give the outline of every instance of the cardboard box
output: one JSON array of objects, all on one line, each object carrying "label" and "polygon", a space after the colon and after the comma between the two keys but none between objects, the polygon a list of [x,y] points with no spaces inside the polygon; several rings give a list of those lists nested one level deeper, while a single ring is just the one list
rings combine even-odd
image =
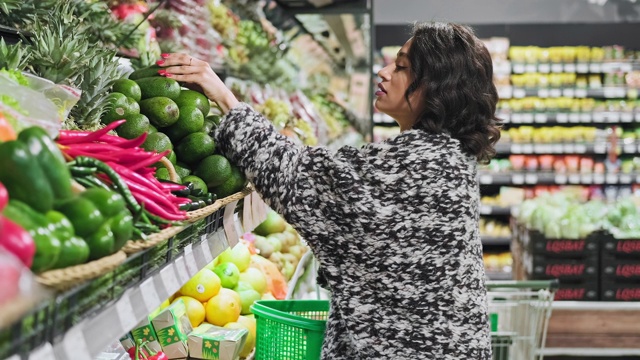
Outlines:
[{"label": "cardboard box", "polygon": [[192,330],[190,322],[186,312],[186,308],[182,299],[180,299],[161,311],[157,316],[152,319],[152,324],[163,352],[166,354],[169,359],[179,359],[188,357],[187,336]]},{"label": "cardboard box", "polygon": [[188,343],[190,358],[196,359],[213,360],[235,360],[239,358],[239,354],[245,344],[248,334],[247,329],[230,329],[219,327],[206,323],[199,326],[190,333],[188,337]]},{"label": "cardboard box", "polygon": [[135,344],[138,340],[142,340],[144,342],[148,342],[147,345],[151,350],[156,351],[161,351],[162,347],[158,341],[157,335],[151,323],[152,317],[148,316],[135,326],[135,327],[131,332],[131,334]]}]

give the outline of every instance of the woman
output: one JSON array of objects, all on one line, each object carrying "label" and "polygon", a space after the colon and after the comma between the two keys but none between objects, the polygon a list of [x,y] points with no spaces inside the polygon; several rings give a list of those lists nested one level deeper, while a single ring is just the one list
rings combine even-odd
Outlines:
[{"label": "woman", "polygon": [[379,71],[381,82],[376,93],[376,107],[396,119],[402,131],[399,136],[378,144],[369,144],[360,149],[345,147],[334,154],[321,147],[299,147],[277,132],[268,121],[245,104],[239,103],[207,64],[183,54],[165,55],[159,64],[165,67],[160,73],[179,81],[196,84],[227,113],[217,132],[217,143],[222,153],[241,168],[263,198],[304,236],[321,265],[319,280],[332,291],[331,307],[323,349],[323,359],[490,359],[491,355],[481,243],[479,239],[479,189],[476,177],[476,162],[487,162],[495,153],[493,146],[500,136],[494,114],[498,95],[492,81],[492,60],[487,50],[468,28],[454,24],[429,23],[416,25],[411,39],[402,47],[395,62]]}]

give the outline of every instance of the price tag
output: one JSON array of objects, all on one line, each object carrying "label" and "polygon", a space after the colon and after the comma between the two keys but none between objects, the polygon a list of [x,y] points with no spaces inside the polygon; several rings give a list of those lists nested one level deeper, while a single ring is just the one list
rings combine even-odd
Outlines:
[{"label": "price tag", "polygon": [[601,73],[603,69],[602,68],[602,64],[598,63],[591,63],[589,67],[590,72],[593,73]]},{"label": "price tag", "polygon": [[534,121],[534,114],[532,113],[523,113],[522,115],[522,119],[523,123],[533,123]]},{"label": "price tag", "polygon": [[511,66],[510,62],[506,61],[499,61],[501,62],[496,62],[493,64],[494,68],[494,73],[507,75],[511,73]]},{"label": "price tag", "polygon": [[543,98],[548,98],[550,94],[549,89],[546,89],[542,88],[538,90],[538,97]]},{"label": "price tag", "polygon": [[535,64],[527,64],[525,68],[525,69],[527,73],[533,73],[537,72],[537,65]]},{"label": "price tag", "polygon": [[618,177],[617,175],[613,173],[610,173],[606,175],[606,182],[610,184],[617,184],[618,182]]},{"label": "price tag", "polygon": [[[51,344],[47,342],[47,343],[32,351],[29,356],[29,360],[55,360],[56,358]],[[20,360],[20,358],[16,355],[10,359],[14,359]]]},{"label": "price tag", "polygon": [[562,144],[560,143],[557,144],[554,144],[553,143],[551,152],[555,154],[561,154],[564,152],[564,148]]},{"label": "price tag", "polygon": [[135,316],[129,293],[125,293],[115,304],[115,309],[119,319],[123,332],[129,331],[134,328],[137,322],[136,316]]},{"label": "price tag", "polygon": [[574,184],[579,184],[581,180],[581,178],[579,174],[570,174],[569,177],[569,183]]},{"label": "price tag", "polygon": [[532,144],[528,143],[530,144],[523,144],[522,148],[522,152],[525,154],[532,154],[534,152],[534,148]]},{"label": "price tag", "polygon": [[620,113],[615,112],[611,112],[606,114],[609,123],[616,123],[620,122]]},{"label": "price tag", "polygon": [[520,63],[513,63],[512,66],[513,72],[516,74],[521,74],[525,72],[526,70],[525,65]]},{"label": "price tag", "polygon": [[581,180],[583,184],[591,184],[593,180],[591,174],[582,174],[581,176]]},{"label": "price tag", "polygon": [[504,123],[509,123],[511,120],[511,115],[509,113],[505,113],[498,116]]},{"label": "price tag", "polygon": [[534,149],[534,153],[538,154],[542,154],[545,153],[545,144],[543,144],[535,143],[534,145],[533,143]]},{"label": "price tag", "polygon": [[562,90],[563,96],[566,97],[573,98],[575,95],[575,89],[571,88],[566,88]]},{"label": "price tag", "polygon": [[252,196],[253,196],[253,198],[252,203],[255,204],[254,218],[254,222],[255,221],[256,217],[259,222],[256,224],[258,225],[267,219],[267,215],[269,211],[269,209],[266,203],[265,203],[257,192],[254,192]]},{"label": "price tag", "polygon": [[551,65],[551,71],[554,73],[562,73],[564,69],[562,64],[555,63]]},{"label": "price tag", "polygon": [[514,88],[513,91],[513,97],[516,98],[522,98],[526,97],[526,93],[525,89],[521,88]]},{"label": "price tag", "polygon": [[550,89],[549,94],[549,96],[553,98],[557,98],[562,96],[562,90],[557,88],[553,89]]},{"label": "price tag", "polygon": [[606,143],[599,142],[594,144],[594,152],[597,154],[605,154],[607,151],[607,147]]},{"label": "price tag", "polygon": [[621,184],[629,184],[632,182],[632,178],[630,174],[621,174],[619,179]]},{"label": "price tag", "polygon": [[196,264],[196,261],[195,256],[193,252],[192,244],[187,244],[184,249],[184,258],[187,269],[189,276],[190,277],[194,276],[199,270]]},{"label": "price tag", "polygon": [[580,88],[576,88],[578,89],[575,89],[575,97],[578,98],[583,98],[587,97],[587,89]]},{"label": "price tag", "polygon": [[184,256],[180,256],[175,260],[174,265],[178,278],[178,279],[181,284],[185,284],[190,278],[189,274],[186,267]]},{"label": "price tag", "polygon": [[486,175],[481,175],[479,181],[482,184],[492,184],[493,182],[493,177],[494,176],[485,174]]},{"label": "price tag", "polygon": [[566,143],[568,144],[564,144],[564,152],[570,154],[574,154],[576,150],[575,145],[571,143]]},{"label": "price tag", "polygon": [[253,223],[252,216],[252,198],[251,194],[243,199],[242,224],[244,232],[249,232],[253,230],[257,225]]},{"label": "price tag", "polygon": [[636,144],[632,143],[628,143],[630,144],[625,144],[623,147],[624,152],[628,154],[633,154],[637,152],[637,148]]},{"label": "price tag", "polygon": [[143,301],[145,304],[148,313],[150,313],[156,309],[160,305],[161,301],[157,293],[155,285],[152,278],[148,278],[140,284],[141,293]]},{"label": "price tag", "polygon": [[630,63],[621,63],[619,66],[621,72],[631,72],[633,69],[633,65]]},{"label": "price tag", "polygon": [[636,183],[640,183],[640,175],[636,175]]},{"label": "price tag", "polygon": [[65,335],[62,345],[64,351],[67,355],[66,359],[73,360],[84,360],[92,358],[89,352],[84,334],[81,329],[77,325],[68,331]]},{"label": "price tag", "polygon": [[[629,88],[626,93],[626,97],[630,99],[637,99],[638,97],[638,89],[636,88]],[[624,93],[624,89],[620,89],[623,91]]]},{"label": "price tag", "polygon": [[608,88],[604,88],[604,97],[607,98],[617,98],[618,96],[618,89],[616,88],[606,87]]},{"label": "price tag", "polygon": [[236,231],[234,218],[234,214],[236,206],[238,201],[234,201],[226,206],[223,217],[223,225],[224,229],[230,248],[232,248],[237,244],[239,237]]},{"label": "price tag", "polygon": [[525,178],[526,183],[529,184],[537,184],[538,180],[538,178],[537,174],[527,174]]},{"label": "price tag", "polygon": [[580,123],[580,114],[578,113],[570,113],[569,116],[569,121],[572,123]]},{"label": "price tag", "polygon": [[565,113],[559,113],[556,115],[556,119],[558,123],[567,123],[569,120],[569,114]]},{"label": "price tag", "polygon": [[538,72],[543,73],[547,73],[551,72],[551,65],[547,63],[543,63],[538,65]]},{"label": "price tag", "polygon": [[601,112],[596,112],[592,113],[593,122],[595,122],[599,123],[604,122],[604,118],[605,118],[604,114]]},{"label": "price tag", "polygon": [[479,210],[480,214],[484,215],[488,215],[492,214],[492,207],[487,205],[481,204]]},{"label": "price tag", "polygon": [[180,289],[181,285],[179,282],[174,269],[174,266],[167,266],[160,271],[160,277],[166,291],[171,294],[175,293],[176,291]]},{"label": "price tag", "polygon": [[605,181],[605,176],[602,174],[597,173],[593,175],[593,180],[595,184],[603,184]]},{"label": "price tag", "polygon": [[575,147],[575,153],[578,154],[583,154],[587,152],[587,146],[584,144],[576,144]]},{"label": "price tag", "polygon": [[511,148],[510,152],[514,154],[518,154],[522,153],[522,145],[516,143],[511,145]]},{"label": "price tag", "polygon": [[635,120],[636,122],[640,122],[640,112],[636,112],[635,116]]},{"label": "price tag", "polygon": [[590,113],[581,113],[580,116],[580,121],[583,122],[591,122],[592,120],[592,114]]},{"label": "price tag", "polygon": [[543,124],[547,122],[547,114],[543,113],[539,113],[541,114],[535,114],[534,119],[535,122],[541,124]]},{"label": "price tag", "polygon": [[578,63],[576,66],[576,72],[579,73],[583,74],[589,72],[589,64],[585,63]]},{"label": "price tag", "polygon": [[522,114],[520,113],[513,113],[511,116],[511,121],[515,124],[521,124],[523,121]]},{"label": "price tag", "polygon": [[565,63],[564,66],[564,72],[571,73],[575,73],[576,71],[576,65],[573,63]]},{"label": "price tag", "polygon": [[633,122],[633,114],[630,112],[624,112],[620,114],[620,118],[621,122],[625,123],[629,123]]},{"label": "price tag", "polygon": [[209,263],[214,259],[209,243],[205,237],[205,240],[200,243],[201,253],[203,254],[203,258],[205,262],[205,265]]},{"label": "price tag", "polygon": [[556,174],[555,177],[555,183],[558,184],[566,184],[567,182],[567,176],[563,174]]},{"label": "price tag", "polygon": [[513,97],[513,91],[511,86],[499,86],[497,89],[499,98],[504,99],[508,99]]},{"label": "price tag", "polygon": [[525,178],[525,176],[521,174],[515,174],[513,175],[512,176],[512,180],[513,184],[520,185],[524,184]]}]

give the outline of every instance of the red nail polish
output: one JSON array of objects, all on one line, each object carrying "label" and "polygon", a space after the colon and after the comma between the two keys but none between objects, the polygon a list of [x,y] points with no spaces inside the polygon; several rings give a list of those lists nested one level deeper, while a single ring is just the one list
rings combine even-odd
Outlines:
[{"label": "red nail polish", "polygon": [[164,76],[167,74],[166,70],[159,70],[158,73],[159,75]]},{"label": "red nail polish", "polygon": [[159,60],[155,63],[158,65],[162,65],[166,62],[163,60]]},{"label": "red nail polish", "polygon": [[169,57],[170,55],[167,53],[162,53],[161,56],[164,60],[165,59]]}]

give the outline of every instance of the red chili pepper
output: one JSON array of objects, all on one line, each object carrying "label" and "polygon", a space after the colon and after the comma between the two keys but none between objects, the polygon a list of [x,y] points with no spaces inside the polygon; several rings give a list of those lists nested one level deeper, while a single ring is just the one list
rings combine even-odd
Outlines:
[{"label": "red chili pepper", "polygon": [[169,210],[169,208],[173,207],[173,203],[169,199],[169,194],[163,193],[159,193],[135,183],[128,183],[129,188],[133,194],[138,193],[147,196],[151,200],[159,205],[163,206]]},{"label": "red chili pepper", "polygon": [[5,186],[0,182],[0,212],[4,209],[8,202],[9,198],[8,192]]},{"label": "red chili pepper", "polygon": [[12,221],[4,217],[0,217],[0,238],[0,247],[4,247],[9,252],[16,256],[26,267],[31,267],[36,249],[34,241],[30,234],[21,227]]},{"label": "red chili pepper", "polygon": [[72,135],[73,130],[61,131],[58,138],[58,142],[66,144],[86,143],[98,140],[112,130],[126,122],[126,120],[121,120],[115,121],[103,128],[93,132],[79,132],[84,136],[76,135]]},{"label": "red chili pepper", "polygon": [[175,213],[171,213],[151,200],[146,196],[140,193],[136,192],[132,192],[133,195],[139,203],[144,204],[145,209],[150,213],[159,217],[163,218],[167,220],[177,221],[181,221],[186,219],[186,212],[180,211]]},{"label": "red chili pepper", "polygon": [[61,151],[73,158],[77,157],[82,156],[93,158],[105,162],[117,162],[118,158],[113,156],[104,154],[87,152],[77,149],[69,148]]},{"label": "red chili pepper", "polygon": [[162,189],[156,183],[151,181],[147,178],[141,175],[134,171],[131,171],[129,168],[113,162],[108,162],[108,165],[113,169],[121,176],[127,179],[133,180],[139,184],[162,193]]},{"label": "red chili pepper", "polygon": [[152,156],[147,158],[148,159],[139,162],[134,165],[130,166],[129,167],[130,170],[134,171],[141,168],[147,167],[159,161],[170,153],[170,150],[167,150],[163,152]]}]

